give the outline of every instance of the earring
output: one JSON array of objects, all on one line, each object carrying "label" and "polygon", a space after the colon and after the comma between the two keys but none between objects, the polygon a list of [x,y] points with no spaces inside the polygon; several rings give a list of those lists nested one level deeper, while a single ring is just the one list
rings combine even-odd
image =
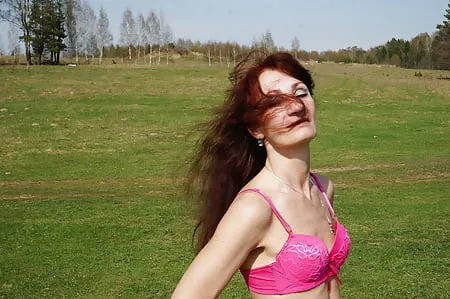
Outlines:
[{"label": "earring", "polygon": [[263,145],[263,140],[261,139],[257,139],[257,145],[260,147],[264,146]]}]

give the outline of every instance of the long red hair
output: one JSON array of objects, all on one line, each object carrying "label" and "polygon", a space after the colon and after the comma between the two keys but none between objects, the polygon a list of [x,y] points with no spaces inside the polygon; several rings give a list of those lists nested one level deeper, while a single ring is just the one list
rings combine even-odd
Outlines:
[{"label": "long red hair", "polygon": [[286,100],[286,97],[263,94],[258,79],[260,74],[267,69],[274,69],[285,73],[303,82],[312,94],[314,85],[310,72],[306,69],[289,53],[280,52],[266,56],[256,52],[252,52],[238,64],[230,74],[229,78],[232,84],[227,93],[227,98],[224,104],[217,109],[215,116],[207,125],[205,133],[200,140],[194,161],[191,166],[188,177],[188,192],[199,201],[199,222],[196,228],[197,236],[196,249],[198,253],[210,240],[218,224],[240,190],[246,184],[263,168],[267,155],[264,147],[259,147],[254,137],[249,133],[248,129],[256,128],[261,125],[268,110],[279,105]]}]

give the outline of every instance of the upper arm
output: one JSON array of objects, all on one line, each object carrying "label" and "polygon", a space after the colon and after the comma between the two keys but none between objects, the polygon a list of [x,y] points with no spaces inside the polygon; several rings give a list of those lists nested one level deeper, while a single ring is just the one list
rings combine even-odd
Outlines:
[{"label": "upper arm", "polygon": [[171,298],[215,298],[221,291],[239,268],[253,249],[257,247],[264,235],[271,220],[271,208],[255,193],[243,193],[237,197],[221,220],[212,238],[196,257],[183,276],[174,292]]}]

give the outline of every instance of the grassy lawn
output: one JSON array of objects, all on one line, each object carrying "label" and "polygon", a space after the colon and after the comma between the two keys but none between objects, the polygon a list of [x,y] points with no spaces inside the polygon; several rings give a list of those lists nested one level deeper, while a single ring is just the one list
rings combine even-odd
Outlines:
[{"label": "grassy lawn", "polygon": [[[211,110],[223,101],[229,68],[178,63],[170,66],[130,66],[32,67],[28,71],[23,67],[0,67],[0,298],[167,298],[193,257],[191,239],[195,223],[189,202],[183,197],[182,188],[189,157],[199,133],[198,124],[209,118]],[[327,64],[309,65],[315,77],[318,107],[319,137],[313,143],[313,169],[330,177],[337,187],[335,209],[352,237],[352,252],[341,273],[343,298],[447,298],[450,278],[449,240],[450,203],[448,193],[450,182],[450,83],[437,77],[450,77],[449,72],[423,71],[423,78],[414,77],[414,71],[394,68]],[[220,298],[249,298],[241,277],[237,275]]]}]

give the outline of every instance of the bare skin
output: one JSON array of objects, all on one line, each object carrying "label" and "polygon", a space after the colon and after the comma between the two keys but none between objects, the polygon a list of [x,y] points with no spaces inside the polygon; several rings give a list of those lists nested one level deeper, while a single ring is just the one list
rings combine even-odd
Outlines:
[{"label": "bare skin", "polygon": [[[315,107],[314,101],[302,82],[276,70],[266,70],[259,76],[260,84],[264,93],[275,91],[292,94],[301,98],[305,105],[306,117],[299,123],[298,111],[304,107],[294,101],[281,109],[277,109],[265,123],[263,127],[248,131],[257,139],[263,139],[267,154],[266,166],[243,188],[258,188],[269,196],[280,213],[291,227],[294,233],[312,235],[321,239],[330,251],[335,239],[327,222],[328,209],[321,205],[322,196],[317,186],[309,181],[310,163],[309,143],[316,136]],[[216,298],[238,270],[260,267],[272,263],[289,236],[266,202],[259,194],[248,192],[238,195],[220,222],[213,237],[197,256],[187,270],[173,293],[172,298]],[[263,295],[250,292],[252,298],[258,299],[275,298],[302,299],[306,298],[323,299],[340,299],[338,283],[331,277],[328,291],[328,281],[310,290],[286,295]],[[319,180],[326,189],[328,197],[333,200],[333,185],[325,176],[319,176]],[[274,178],[275,173],[283,182]],[[288,126],[293,123],[298,125]]]}]

